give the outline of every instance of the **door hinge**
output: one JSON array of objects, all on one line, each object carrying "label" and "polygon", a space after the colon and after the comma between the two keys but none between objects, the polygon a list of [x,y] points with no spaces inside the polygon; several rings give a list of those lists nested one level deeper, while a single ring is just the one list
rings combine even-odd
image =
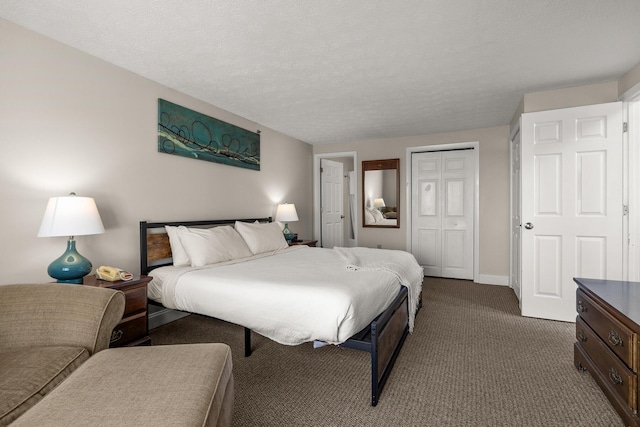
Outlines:
[{"label": "door hinge", "polygon": [[322,172],[323,174],[324,170],[321,166],[320,171],[321,174]]},{"label": "door hinge", "polygon": [[628,122],[624,122],[623,125],[623,132],[628,132]]},{"label": "door hinge", "polygon": [[628,206],[624,205],[623,206],[623,216],[624,216],[628,215],[629,211],[629,210]]}]

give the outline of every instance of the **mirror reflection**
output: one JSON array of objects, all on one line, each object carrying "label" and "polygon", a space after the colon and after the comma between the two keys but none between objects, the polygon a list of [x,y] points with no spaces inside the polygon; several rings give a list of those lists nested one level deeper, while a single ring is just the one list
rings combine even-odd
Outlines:
[{"label": "mirror reflection", "polygon": [[384,160],[362,161],[363,175],[363,188],[362,192],[363,206],[363,227],[380,227],[399,228],[399,159],[388,159]]}]

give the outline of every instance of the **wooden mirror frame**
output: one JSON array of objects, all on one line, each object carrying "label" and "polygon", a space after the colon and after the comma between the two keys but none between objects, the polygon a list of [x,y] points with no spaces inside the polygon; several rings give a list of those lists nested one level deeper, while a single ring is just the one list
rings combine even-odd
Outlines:
[{"label": "wooden mirror frame", "polygon": [[[376,160],[362,161],[362,227],[381,228],[400,228],[400,158],[394,159]],[[367,209],[367,196],[365,191],[366,187],[366,171],[375,171],[376,170],[395,170],[395,188],[396,196],[395,200],[396,216],[396,224],[367,224],[365,213]],[[392,203],[384,203],[388,206],[394,206]]]}]

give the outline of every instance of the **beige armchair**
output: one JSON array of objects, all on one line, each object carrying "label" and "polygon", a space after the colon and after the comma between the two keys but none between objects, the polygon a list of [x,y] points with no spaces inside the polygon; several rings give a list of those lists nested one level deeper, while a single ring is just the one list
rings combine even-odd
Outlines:
[{"label": "beige armchair", "polygon": [[0,426],[7,425],[39,401],[92,355],[108,347],[112,331],[123,315],[125,298],[122,292],[102,288],[60,284],[0,285]]}]

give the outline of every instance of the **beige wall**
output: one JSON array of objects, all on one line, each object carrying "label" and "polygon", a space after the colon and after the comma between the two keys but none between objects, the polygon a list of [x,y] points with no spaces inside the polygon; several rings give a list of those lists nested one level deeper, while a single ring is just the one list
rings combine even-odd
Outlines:
[{"label": "beige wall", "polygon": [[621,78],[618,85],[618,91],[619,97],[623,95],[629,90],[633,88],[640,83],[640,63],[626,73]]},{"label": "beige wall", "polygon": [[[78,237],[78,248],[94,265],[111,264],[138,272],[138,221],[153,221],[261,216],[273,215],[277,202],[285,200],[296,204],[300,220],[294,225],[301,238],[312,238],[312,154],[354,151],[358,153],[357,176],[361,180],[360,165],[361,160],[400,158],[402,183],[406,180],[406,149],[410,147],[480,141],[480,275],[508,276],[509,169],[508,148],[509,126],[411,137],[311,146],[166,87],[0,19],[0,66],[3,72],[0,82],[0,220],[3,225],[0,237],[0,284],[49,280],[45,267],[64,250],[65,238],[36,238],[48,197],[65,195],[72,191],[95,198],[107,231],[102,235]],[[162,98],[250,130],[261,129],[261,172],[157,153],[156,147],[157,98]],[[526,95],[517,112],[533,111],[611,101],[640,81],[640,65],[628,72],[620,81]],[[360,245],[404,249],[406,244],[407,211],[403,208],[400,230],[362,228],[360,211],[358,236]]]},{"label": "beige wall", "polygon": [[401,218],[401,229],[362,228],[362,195],[358,194],[358,244],[362,246],[375,247],[380,244],[383,248],[398,249],[407,249],[407,243],[406,174],[406,160],[407,148],[435,145],[478,141],[480,154],[480,193],[479,197],[480,243],[480,252],[479,271],[481,276],[496,276],[505,280],[509,275],[509,152],[508,148],[509,126],[400,138],[372,140],[338,144],[317,145],[313,147],[314,155],[320,154],[357,151],[358,189],[362,189],[361,162],[365,160],[400,158]]},{"label": "beige wall", "polygon": [[[78,237],[78,250],[92,261],[94,267],[103,264],[115,265],[135,272],[139,271],[138,221],[144,220],[154,221],[272,216],[277,202],[285,200],[296,204],[300,220],[294,227],[302,238],[312,238],[312,147],[306,144],[205,103],[0,19],[0,146],[0,224],[0,284],[49,281],[46,271],[47,265],[64,251],[66,238],[36,238],[48,198],[75,191],[78,195],[94,197],[106,229],[106,234]],[[159,97],[253,131],[261,129],[261,172],[157,153],[157,101]]]},{"label": "beige wall", "polygon": [[[578,86],[554,90],[529,93],[524,95],[523,99],[515,112],[510,124],[512,132],[518,124],[521,114],[525,113],[552,110],[555,109],[576,107],[617,101],[619,97],[619,81],[610,82],[588,85]],[[630,76],[628,79],[629,85],[633,80],[633,73],[629,72]],[[640,82],[640,70],[636,77]]]},{"label": "beige wall", "polygon": [[556,109],[598,104],[617,101],[618,97],[618,82],[611,82],[589,85],[539,92],[529,93],[524,96],[524,113],[551,110]]},{"label": "beige wall", "polygon": [[551,110],[561,108],[567,108],[611,102],[615,102],[629,90],[640,84],[640,63],[622,76],[619,81],[614,81],[588,85],[578,86],[546,91],[536,92],[525,94],[513,117],[511,124],[511,128],[513,129],[522,113]]},{"label": "beige wall", "polygon": [[568,108],[618,101],[618,82],[607,82],[597,84],[578,86],[554,90],[536,92],[525,94],[514,115],[511,121],[510,126],[512,133],[518,125],[520,116],[525,113],[552,110],[562,108]]},{"label": "beige wall", "polygon": [[510,127],[511,131],[512,131],[518,127],[519,127],[519,121],[521,116],[524,112],[524,97],[523,97],[516,110],[514,114],[510,123]]}]

